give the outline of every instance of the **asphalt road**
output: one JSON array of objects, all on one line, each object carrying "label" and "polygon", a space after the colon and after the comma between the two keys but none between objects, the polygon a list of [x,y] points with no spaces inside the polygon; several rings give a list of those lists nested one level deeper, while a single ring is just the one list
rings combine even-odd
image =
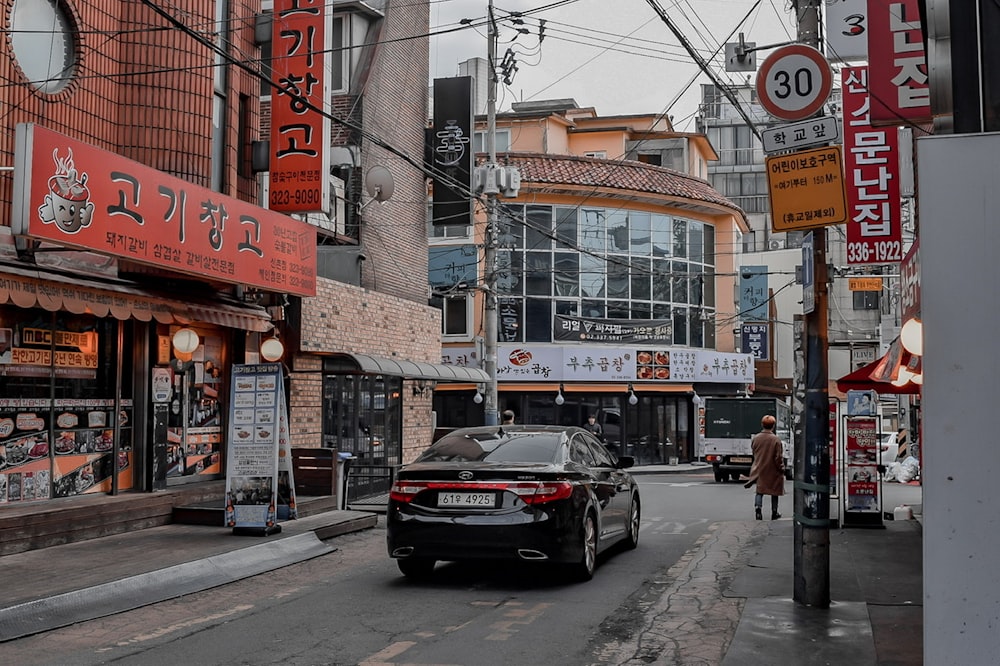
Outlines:
[{"label": "asphalt road", "polygon": [[[639,549],[603,556],[593,581],[575,584],[547,566],[439,564],[431,580],[417,583],[403,578],[385,552],[384,527],[332,539],[335,553],[215,589],[4,644],[0,649],[2,663],[75,665],[114,663],[149,666],[187,664],[239,665],[246,664],[491,665],[571,665],[609,663],[635,640],[634,631],[668,577],[670,568],[697,545],[716,521],[747,520],[752,514],[752,492],[735,483],[715,484],[709,468],[704,474],[638,476],[644,505]],[[784,497],[782,508],[791,514],[791,497]]]}]

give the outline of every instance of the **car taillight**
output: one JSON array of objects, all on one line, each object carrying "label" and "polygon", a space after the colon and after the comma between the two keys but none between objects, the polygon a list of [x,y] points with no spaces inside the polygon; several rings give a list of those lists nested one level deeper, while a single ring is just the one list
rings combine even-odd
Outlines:
[{"label": "car taillight", "polygon": [[390,499],[405,503],[409,503],[418,493],[426,489],[429,485],[425,482],[399,481],[396,480],[390,490]]},{"label": "car taillight", "polygon": [[527,504],[537,504],[565,499],[571,496],[573,489],[573,484],[563,481],[561,482],[533,482],[527,483],[523,482],[510,484],[509,490],[515,493]]},{"label": "car taillight", "polygon": [[706,461],[709,462],[713,462],[720,461],[722,460],[721,456],[713,455],[707,455],[706,457]]},{"label": "car taillight", "polygon": [[409,504],[423,490],[440,490],[480,492],[487,491],[508,491],[514,493],[527,504],[538,504],[568,498],[572,494],[573,484],[564,481],[558,482],[441,482],[407,481],[395,481],[390,492],[390,499]]}]

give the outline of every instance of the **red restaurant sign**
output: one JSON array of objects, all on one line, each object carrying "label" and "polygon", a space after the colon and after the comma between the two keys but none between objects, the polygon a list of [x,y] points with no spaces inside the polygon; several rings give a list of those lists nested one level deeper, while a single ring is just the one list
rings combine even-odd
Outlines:
[{"label": "red restaurant sign", "polygon": [[899,172],[899,144],[898,131],[895,126],[875,127],[871,126],[867,67],[847,67],[842,70],[842,93],[844,132],[844,161],[848,208],[847,231],[847,264],[852,265],[882,264],[902,261],[903,256]]},{"label": "red restaurant sign", "polygon": [[869,88],[871,96],[871,125],[898,125],[905,121],[916,122],[928,122],[932,119],[927,61],[921,29],[921,20],[918,0],[868,0],[868,42]]},{"label": "red restaurant sign", "polygon": [[[268,208],[287,212],[329,212],[331,185],[330,174],[330,124],[327,88],[327,64],[332,48],[331,36],[326,24],[326,7],[332,4],[326,0],[275,0],[273,9],[272,56],[273,79],[279,84],[271,92],[271,145]],[[322,109],[328,113],[322,114],[312,109]]]},{"label": "red restaurant sign", "polygon": [[204,188],[34,124],[19,124],[16,131],[14,204],[12,225],[14,233],[73,247],[95,251],[194,276],[303,296],[316,296],[316,230],[304,222]]}]

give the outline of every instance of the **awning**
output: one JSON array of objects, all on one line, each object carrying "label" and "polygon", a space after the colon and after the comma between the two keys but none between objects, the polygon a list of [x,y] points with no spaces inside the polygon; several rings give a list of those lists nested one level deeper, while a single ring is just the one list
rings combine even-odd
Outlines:
[{"label": "awning", "polygon": [[51,311],[65,311],[124,320],[132,318],[142,321],[189,324],[195,322],[214,324],[243,330],[262,332],[270,331],[273,326],[266,310],[258,306],[205,297],[154,292],[136,284],[118,280],[97,280],[45,270],[6,265],[0,267],[0,304],[11,303],[23,308],[38,307]]},{"label": "awning", "polygon": [[442,382],[465,382],[484,383],[489,381],[489,375],[481,369],[455,365],[436,364],[362,354],[350,353],[338,353],[330,357],[324,358],[323,368],[325,372],[331,372],[343,374],[364,374],[398,376],[404,379],[421,379]]},{"label": "awning", "polygon": [[910,381],[898,386],[894,383],[899,376],[900,367],[907,367],[913,369],[919,368],[919,357],[914,357],[904,350],[898,338],[890,346],[889,350],[881,357],[872,363],[865,365],[837,380],[837,389],[843,392],[850,390],[873,390],[881,394],[919,394],[922,386]]}]

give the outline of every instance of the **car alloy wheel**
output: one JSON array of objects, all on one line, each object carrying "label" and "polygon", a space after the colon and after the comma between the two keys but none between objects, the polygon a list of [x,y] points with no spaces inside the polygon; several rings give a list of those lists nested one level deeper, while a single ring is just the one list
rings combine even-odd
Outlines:
[{"label": "car alloy wheel", "polygon": [[583,522],[581,534],[583,551],[581,561],[575,565],[574,570],[575,577],[579,580],[584,581],[592,579],[596,565],[597,549],[597,533],[595,521],[593,514],[588,512],[585,517]]},{"label": "car alloy wheel", "polygon": [[630,507],[628,522],[626,544],[626,549],[632,549],[636,548],[638,544],[641,516],[640,503],[638,498],[633,496]]}]

